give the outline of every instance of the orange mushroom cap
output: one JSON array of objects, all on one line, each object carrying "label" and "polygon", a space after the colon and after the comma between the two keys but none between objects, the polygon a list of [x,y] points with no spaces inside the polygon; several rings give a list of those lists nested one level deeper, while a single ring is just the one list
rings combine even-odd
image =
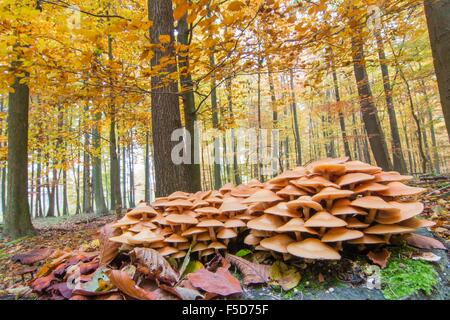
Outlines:
[{"label": "orange mushroom cap", "polygon": [[337,184],[342,187],[347,185],[365,182],[372,180],[376,177],[373,177],[375,176],[364,173],[356,172],[354,173],[348,173],[338,178],[336,181]]},{"label": "orange mushroom cap", "polygon": [[291,243],[295,241],[287,235],[283,234],[279,234],[269,238],[266,238],[260,241],[259,245],[269,250],[282,253],[288,253],[287,248],[287,246]]},{"label": "orange mushroom cap", "polygon": [[340,227],[338,228],[333,228],[324,234],[321,240],[323,242],[337,242],[350,240],[360,238],[364,236],[364,233],[360,231],[348,229],[344,227]]},{"label": "orange mushroom cap", "polygon": [[334,216],[329,213],[325,211],[320,211],[316,213],[313,216],[305,222],[305,226],[308,227],[323,227],[327,228],[338,227],[342,227],[347,225],[347,222]]},{"label": "orange mushroom cap", "polygon": [[331,260],[339,260],[341,257],[339,253],[331,247],[325,244],[319,240],[313,238],[309,238],[299,242],[293,242],[287,246],[287,251],[291,254],[295,256],[308,259]]},{"label": "orange mushroom cap", "polygon": [[386,185],[390,188],[386,190],[377,193],[383,196],[395,197],[404,196],[411,196],[420,194],[426,191],[426,189],[425,188],[421,188],[408,186],[400,182],[391,182]]},{"label": "orange mushroom cap", "polygon": [[247,227],[250,229],[260,230],[265,231],[274,231],[283,224],[283,222],[280,217],[273,215],[267,214],[263,214],[263,215],[252,220],[251,220],[247,223]]}]

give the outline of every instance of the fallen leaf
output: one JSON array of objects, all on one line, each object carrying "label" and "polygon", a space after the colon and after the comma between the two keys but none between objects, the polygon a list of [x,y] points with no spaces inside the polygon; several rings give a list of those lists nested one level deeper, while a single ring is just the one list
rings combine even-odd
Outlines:
[{"label": "fallen leaf", "polygon": [[437,262],[441,260],[441,257],[431,252],[424,252],[422,253],[417,253],[413,254],[412,259],[418,260],[422,260],[432,262]]},{"label": "fallen leaf", "polygon": [[195,289],[191,288],[187,288],[179,286],[174,287],[170,287],[165,285],[161,285],[161,289],[165,290],[178,297],[179,299],[184,300],[195,300],[199,298],[203,299],[204,297],[200,292]]},{"label": "fallen leaf", "polygon": [[62,283],[56,283],[50,286],[47,290],[49,292],[53,295],[56,296],[61,296],[66,299],[70,299],[72,296],[72,289],[69,288],[65,282],[60,282]]},{"label": "fallen leaf", "polygon": [[319,273],[318,278],[319,283],[323,283],[325,280],[324,275],[321,273]]},{"label": "fallen leaf", "polygon": [[207,293],[216,294],[223,296],[227,296],[239,293],[242,293],[242,289],[238,280],[234,277],[231,274],[226,268],[219,267],[215,273],[212,272],[204,268],[199,270],[194,273],[190,273],[187,278],[194,287],[201,289],[207,292]]},{"label": "fallen leaf", "polygon": [[73,293],[77,295],[94,296],[109,294],[116,291],[111,284],[109,278],[105,273],[107,270],[103,268],[99,268],[94,274],[90,280],[90,281],[83,283],[79,282],[74,284],[74,288]]},{"label": "fallen leaf", "polygon": [[106,273],[112,283],[122,292],[128,296],[138,300],[156,300],[157,296],[155,293],[147,291],[137,286],[133,279],[129,277],[127,273],[119,270],[108,270]]},{"label": "fallen leaf", "polygon": [[109,238],[120,235],[120,230],[116,228],[111,228],[112,222],[103,226],[100,230],[100,252],[99,257],[100,261],[99,262],[100,266],[108,265],[117,255],[119,251],[121,244],[116,242],[110,241]]},{"label": "fallen leaf", "polygon": [[53,250],[49,248],[38,248],[40,249],[35,249],[22,254],[17,254],[12,256],[11,259],[14,262],[16,262],[27,265],[33,265],[34,263],[39,262],[48,258],[53,252]]},{"label": "fallen leaf", "polygon": [[130,253],[131,259],[144,267],[145,268],[140,268],[139,271],[143,272],[146,276],[168,284],[173,285],[178,282],[179,278],[179,274],[173,269],[164,257],[155,250],[150,248],[134,248]]},{"label": "fallen leaf", "polygon": [[276,261],[272,266],[270,270],[270,276],[271,282],[282,287],[286,291],[290,290],[297,286],[301,279],[301,275],[300,274],[295,267],[286,265],[286,264],[280,261]]},{"label": "fallen leaf", "polygon": [[388,260],[391,254],[386,248],[381,249],[383,250],[375,251],[370,251],[367,255],[367,256],[374,264],[379,265],[382,269],[386,267]]},{"label": "fallen leaf", "polygon": [[406,240],[409,245],[419,248],[424,249],[441,249],[446,250],[446,247],[439,241],[433,238],[413,233],[407,236],[406,235]]},{"label": "fallen leaf", "polygon": [[50,274],[44,277],[39,278],[33,281],[30,286],[33,290],[34,291],[40,294],[41,294],[49,287],[55,282],[57,281],[57,280],[53,274],[53,273]]},{"label": "fallen leaf", "polygon": [[242,249],[238,251],[235,255],[235,256],[239,257],[243,257],[248,255],[252,253],[252,251],[248,249]]},{"label": "fallen leaf", "polygon": [[184,276],[190,273],[196,272],[197,271],[203,268],[204,268],[204,266],[201,262],[197,260],[193,260],[192,262],[191,260],[185,269],[183,276],[184,274]]},{"label": "fallen leaf", "polygon": [[270,266],[261,264],[253,263],[243,258],[235,256],[230,254],[226,254],[225,259],[235,266],[240,271],[243,276],[244,285],[257,284],[263,284],[268,282],[269,278]]}]

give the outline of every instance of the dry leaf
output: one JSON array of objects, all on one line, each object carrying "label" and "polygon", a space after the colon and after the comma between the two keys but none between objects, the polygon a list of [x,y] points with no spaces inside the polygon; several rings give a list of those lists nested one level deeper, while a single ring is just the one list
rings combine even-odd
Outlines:
[{"label": "dry leaf", "polygon": [[179,299],[184,300],[195,300],[199,298],[203,299],[205,297],[199,293],[195,288],[187,288],[179,286],[174,287],[170,287],[165,285],[161,285],[161,289],[162,289],[169,292],[173,295],[177,296]]},{"label": "dry leaf", "polygon": [[253,263],[243,258],[235,256],[230,254],[226,254],[225,259],[235,266],[240,271],[243,276],[244,285],[255,284],[263,284],[268,282],[269,278],[270,266],[261,264]]},{"label": "dry leaf", "polygon": [[127,273],[119,270],[108,270],[107,274],[111,282],[122,292],[128,296],[138,300],[156,300],[157,296],[155,293],[147,291],[137,286],[133,279],[130,278]]},{"label": "dry leaf", "polygon": [[270,278],[275,284],[280,286],[287,291],[292,289],[296,287],[299,283],[301,279],[301,275],[300,274],[295,267],[286,265],[286,264],[280,261],[276,261],[272,266],[270,270]]},{"label": "dry leaf", "polygon": [[409,245],[419,248],[424,249],[442,249],[446,250],[446,247],[439,241],[433,238],[413,233],[411,234],[406,236],[406,240]]},{"label": "dry leaf", "polygon": [[367,256],[374,264],[378,265],[382,268],[385,268],[387,264],[389,258],[391,254],[386,248],[381,249],[383,250],[375,251],[370,251],[367,255]]},{"label": "dry leaf", "polygon": [[179,274],[174,270],[164,257],[155,250],[150,248],[135,248],[129,253],[133,261],[137,261],[142,267],[137,269],[148,277],[168,284],[173,285],[178,282],[179,278]]},{"label": "dry leaf", "polygon": [[100,252],[99,256],[100,260],[100,266],[104,266],[110,263],[117,255],[119,251],[121,244],[116,242],[110,241],[109,238],[120,235],[120,230],[115,228],[111,227],[112,223],[103,226],[100,230]]},{"label": "dry leaf", "polygon": [[216,294],[223,296],[227,296],[243,292],[238,279],[234,278],[229,271],[221,267],[214,273],[206,269],[201,269],[194,273],[190,273],[187,278],[194,287],[201,289],[207,292],[207,293]]},{"label": "dry leaf", "polygon": [[17,254],[12,256],[11,259],[13,262],[17,262],[22,264],[31,265],[32,265],[37,262],[47,259],[53,252],[53,250],[49,248],[41,248],[39,249],[35,249],[25,253],[21,254]]}]

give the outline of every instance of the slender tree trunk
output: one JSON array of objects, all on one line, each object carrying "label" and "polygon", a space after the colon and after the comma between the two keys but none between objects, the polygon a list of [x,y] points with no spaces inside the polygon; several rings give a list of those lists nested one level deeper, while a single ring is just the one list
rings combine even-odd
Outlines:
[{"label": "slender tree trunk", "polygon": [[91,200],[91,161],[89,153],[90,141],[89,134],[85,134],[84,139],[85,149],[83,153],[83,204],[82,209],[83,213],[92,213]]},{"label": "slender tree trunk", "polygon": [[[191,163],[186,165],[189,177],[189,182],[186,191],[191,192],[195,192],[201,190],[201,172],[199,160],[199,148],[195,148],[195,144],[200,142],[194,140],[195,134],[195,124],[197,120],[197,111],[195,107],[195,98],[193,90],[193,82],[189,64],[189,52],[187,48],[187,52],[183,52],[178,58],[180,73],[180,81],[184,111],[185,126],[191,137],[191,142],[189,146],[191,157]],[[188,48],[192,34],[192,30],[187,23],[187,13],[178,22],[177,30],[178,32],[178,42],[184,45]]]},{"label": "slender tree trunk", "polygon": [[369,140],[370,146],[374,155],[377,165],[384,169],[386,171],[391,171],[392,168],[388,154],[385,139],[379,120],[376,107],[374,103],[366,69],[366,65],[364,53],[363,42],[354,35],[352,35],[352,52],[354,72],[356,82],[358,90],[361,111],[364,124]]},{"label": "slender tree trunk", "polygon": [[440,159],[438,151],[437,141],[436,136],[434,124],[433,113],[433,108],[430,102],[430,101],[426,88],[424,80],[422,79],[420,83],[421,83],[421,85],[425,100],[426,104],[426,115],[428,119],[431,138],[432,144],[433,161],[434,165],[434,169],[437,174],[440,174],[441,169],[440,168]]},{"label": "slender tree trunk", "polygon": [[272,155],[272,173],[274,177],[279,171],[279,161],[277,158],[279,154],[280,146],[279,147],[278,115],[278,111],[275,90],[274,81],[273,77],[271,64],[268,57],[267,60],[268,74],[269,84],[269,88],[271,100],[272,114],[272,129],[273,127],[272,138],[273,144],[272,146],[273,150]]},{"label": "slender tree trunk", "polygon": [[[231,130],[231,138],[233,157],[233,167],[234,181],[236,185],[240,185],[242,183],[239,168],[237,156],[237,143],[235,134],[235,130],[233,127]],[[226,82],[227,95],[228,107],[229,114],[231,118],[232,124],[235,125],[235,122],[233,110],[233,106],[232,85],[232,81],[231,76]]]},{"label": "slender tree trunk", "polygon": [[69,215],[69,206],[68,199],[67,180],[67,172],[64,168],[63,173],[63,215],[65,216]]},{"label": "slender tree trunk", "polygon": [[144,159],[145,173],[144,194],[144,200],[146,203],[150,203],[150,152],[149,137],[149,133],[150,132],[146,131],[145,136],[145,152]]},{"label": "slender tree trunk", "polygon": [[96,122],[93,129],[92,138],[92,146],[95,151],[95,155],[92,160],[92,176],[94,197],[95,207],[95,213],[98,215],[107,215],[108,211],[106,204],[103,187],[102,174],[102,157],[101,136],[99,124],[101,120],[101,113],[97,112],[94,117]]},{"label": "slender tree trunk", "polygon": [[425,11],[428,27],[431,46],[434,60],[434,64],[439,90],[442,108],[447,130],[448,137],[450,141],[450,53],[450,0],[425,0]]},{"label": "slender tree trunk", "polygon": [[291,107],[293,119],[294,127],[295,138],[296,154],[296,162],[297,166],[301,165],[302,161],[301,141],[300,136],[298,120],[297,111],[297,106],[295,93],[294,76],[293,71],[294,70],[290,69],[290,81],[291,103]]}]

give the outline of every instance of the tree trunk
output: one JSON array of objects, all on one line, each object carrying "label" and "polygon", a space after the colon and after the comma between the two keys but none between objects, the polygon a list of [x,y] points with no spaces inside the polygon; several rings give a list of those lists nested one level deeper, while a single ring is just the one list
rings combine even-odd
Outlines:
[{"label": "tree trunk", "polygon": [[442,108],[447,130],[448,137],[450,141],[450,53],[450,0],[425,0],[425,11],[428,27],[431,46],[434,60],[434,64],[439,90]]},{"label": "tree trunk", "polygon": [[90,143],[89,134],[86,133],[84,137],[84,142],[85,146],[84,147],[85,149],[83,155],[83,194],[82,209],[83,213],[92,213],[91,200],[91,162],[89,153],[89,149]]},{"label": "tree trunk", "polygon": [[[233,157],[233,167],[234,181],[236,185],[240,185],[242,183],[240,174],[237,156],[237,144],[234,127],[232,129],[231,127],[231,138]],[[227,79],[226,83],[227,97],[229,116],[231,117],[231,121],[233,125],[234,126],[235,122],[233,110],[233,106],[232,85],[232,81],[231,77]]]},{"label": "tree trunk", "polygon": [[388,67],[386,63],[386,58],[383,40],[379,30],[375,28],[375,34],[380,67],[383,79],[383,85],[384,91],[390,126],[391,132],[392,145],[393,163],[394,170],[395,170],[401,173],[406,173],[406,163],[404,159],[398,127],[395,108],[394,103],[392,97],[392,91]]},{"label": "tree trunk", "polygon": [[280,148],[279,143],[278,120],[278,111],[275,90],[274,81],[273,77],[271,64],[268,57],[267,59],[268,74],[269,84],[269,88],[271,100],[272,114],[272,140],[273,142],[272,147],[273,149],[271,166],[272,164],[272,175],[274,176],[278,173],[279,169],[279,160],[276,158],[278,157]]},{"label": "tree trunk", "polygon": [[363,44],[361,40],[356,38],[356,35],[352,35],[352,55],[353,59],[354,73],[358,91],[362,116],[364,124],[369,140],[370,146],[374,155],[377,165],[387,171],[391,171],[392,168],[388,154],[385,139],[379,120],[376,107],[374,103],[372,94],[368,79]]},{"label": "tree trunk", "polygon": [[[189,51],[188,50],[178,57],[180,73],[180,81],[186,130],[188,131],[191,137],[191,144],[186,147],[190,147],[191,163],[185,165],[188,172],[189,180],[186,191],[189,192],[195,192],[201,190],[201,170],[199,160],[199,148],[195,148],[196,144],[201,142],[194,140],[195,134],[195,125],[197,118],[197,112],[195,106],[195,99],[193,89],[193,83],[192,76],[189,69]],[[177,32],[178,30],[178,42],[188,47],[192,31],[187,24],[187,15],[184,15],[183,18],[178,21]]]},{"label": "tree trunk", "polygon": [[[4,233],[14,238],[18,238],[35,233],[31,220],[28,198],[28,124],[29,98],[29,85],[19,82],[25,78],[19,77],[15,77],[12,87],[14,91],[9,93],[8,120],[8,161],[7,165],[8,169],[7,184],[7,204],[6,213],[4,217]],[[12,68],[19,67],[19,63],[13,63]]]},{"label": "tree trunk", "polygon": [[[157,67],[161,69],[159,73],[151,77],[151,84],[152,92],[151,97],[152,129],[154,152],[156,192],[156,197],[165,196],[177,191],[187,190],[189,178],[187,169],[185,165],[177,165],[168,159],[177,143],[171,140],[171,136],[174,130],[181,128],[181,119],[179,107],[178,93],[177,83],[163,76],[164,73],[170,74],[176,71],[176,61],[174,53],[174,41],[173,37],[174,31],[174,23],[173,16],[172,1],[168,0],[148,0],[148,19],[154,23],[149,31],[151,44],[155,45],[154,54],[151,60],[151,64],[153,68]],[[160,36],[170,37],[169,43],[160,43]],[[170,59],[164,66],[160,65],[161,58]],[[164,51],[159,47],[164,47]]]},{"label": "tree trunk", "polygon": [[300,166],[302,162],[302,156],[299,127],[297,113],[297,106],[295,94],[294,77],[293,71],[294,70],[290,69],[290,81],[291,103],[291,107],[294,126],[295,139],[296,153],[296,162],[297,166]]},{"label": "tree trunk", "polygon": [[92,138],[92,146],[95,151],[95,155],[92,160],[92,179],[94,196],[95,208],[95,213],[98,215],[104,215],[108,214],[108,210],[106,205],[103,187],[102,174],[102,157],[101,136],[99,125],[100,120],[101,122],[101,113],[97,112],[95,116],[95,120],[96,122],[93,129]]},{"label": "tree trunk", "polygon": [[149,133],[150,132],[146,131],[145,138],[145,143],[144,168],[145,172],[144,193],[144,200],[146,203],[150,203],[150,152],[149,137]]}]

